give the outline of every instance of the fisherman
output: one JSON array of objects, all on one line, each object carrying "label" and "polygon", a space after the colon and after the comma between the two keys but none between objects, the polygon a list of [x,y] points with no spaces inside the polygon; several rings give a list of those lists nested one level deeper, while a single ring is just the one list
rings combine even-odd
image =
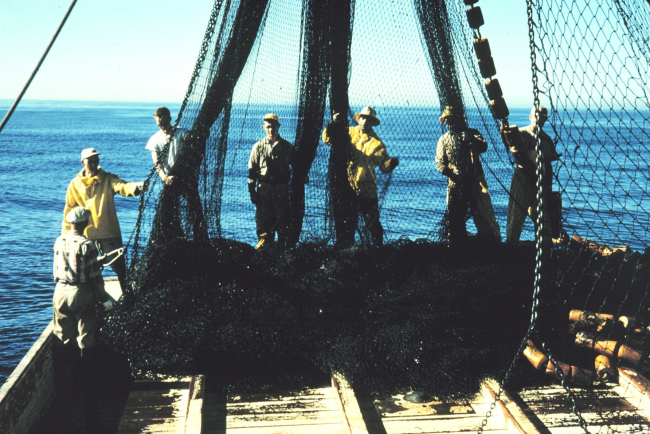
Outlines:
[{"label": "fisherman", "polygon": [[543,190],[546,194],[544,218],[543,227],[547,236],[551,234],[551,216],[548,207],[552,184],[552,162],[559,159],[554,143],[547,133],[542,129],[548,118],[548,112],[545,106],[540,106],[537,111],[534,106],[529,115],[530,125],[519,129],[523,144],[521,151],[514,146],[509,147],[517,163],[511,183],[507,219],[506,243],[515,243],[519,241],[527,214],[536,226],[537,222],[536,175],[537,153],[535,149],[537,141],[535,135],[540,138],[540,149],[543,160],[542,168]]},{"label": "fisherman", "polygon": [[[101,255],[108,254],[122,248],[121,232],[114,203],[114,195],[119,194],[126,197],[139,195],[144,183],[127,182],[122,180],[116,175],[104,171],[99,165],[99,153],[93,148],[86,148],[81,153],[81,161],[83,168],[68,186],[64,211],[65,218],[72,209],[79,206],[87,208],[91,212],[91,216],[83,234],[90,240],[95,242]],[[126,287],[126,265],[124,256],[110,255],[111,267],[116,274],[123,292]],[[64,218],[62,224],[62,236],[72,229],[72,225]]]},{"label": "fisherman", "polygon": [[363,216],[366,226],[372,236],[372,244],[377,246],[383,244],[383,229],[380,220],[377,183],[375,171],[376,166],[384,173],[391,173],[399,163],[399,158],[391,158],[388,154],[385,146],[372,127],[380,125],[380,121],[377,117],[375,109],[365,106],[360,112],[354,115],[358,126],[348,128],[347,133],[339,131],[344,126],[340,113],[334,111],[332,120],[323,132],[322,138],[325,143],[333,147],[333,152],[335,146],[346,146],[349,151],[345,163],[347,170],[347,179],[353,193],[349,194],[341,193],[353,203],[346,204],[334,197],[334,206],[339,208],[335,213],[336,247],[341,248],[346,248],[354,245],[354,232],[358,219],[358,209]]},{"label": "fisherman", "polygon": [[[182,195],[186,200],[188,209],[187,216],[192,226],[195,238],[208,239],[207,224],[203,215],[201,201],[198,189],[198,181],[194,175],[181,176],[173,174],[174,166],[182,147],[189,136],[189,132],[185,128],[172,126],[170,110],[163,106],[156,109],[153,115],[159,130],[149,139],[145,148],[150,151],[155,168],[164,185],[160,200],[160,205],[156,214],[157,221],[154,226],[162,231],[162,236],[167,239],[177,236],[182,236],[182,232],[179,211],[179,199]],[[164,160],[162,159],[166,144],[168,146]]]},{"label": "fisherman", "polygon": [[258,241],[256,249],[275,241],[275,233],[278,232],[278,241],[282,246],[285,242],[285,235],[283,229],[283,222],[286,212],[288,196],[288,184],[290,179],[294,153],[293,145],[281,137],[278,132],[281,125],[277,114],[269,113],[263,117],[263,127],[267,136],[253,145],[248,165],[248,187],[251,202],[256,206],[255,218]]},{"label": "fisherman", "polygon": [[[96,245],[83,235],[93,214],[87,208],[75,207],[66,214],[65,220],[70,226],[70,230],[57,238],[54,247],[53,273],[56,286],[53,297],[53,333],[55,337],[53,352],[55,390],[57,394],[55,416],[58,420],[57,425],[70,424],[87,426],[82,432],[97,432],[99,420],[98,392],[97,388],[99,356],[97,352],[97,321],[95,308],[96,300],[100,300],[106,312],[113,309],[114,303],[105,290]],[[82,408],[82,418],[70,417],[75,413],[74,408]]]},{"label": "fisherman", "polygon": [[466,223],[466,217],[468,210],[472,216],[477,230],[477,235],[495,240],[500,240],[500,228],[496,220],[479,156],[487,150],[487,143],[478,130],[467,127],[465,117],[460,109],[448,105],[439,119],[439,123],[445,123],[449,131],[442,135],[438,142],[436,156],[436,167],[439,172],[448,177],[447,202],[447,243],[451,246],[463,241],[467,238]]},{"label": "fisherman", "polygon": [[96,245],[84,236],[84,232],[89,225],[89,220],[92,216],[91,211],[86,208],[78,206],[66,213],[65,221],[70,225],[70,230],[58,237],[54,246],[54,258],[53,269],[54,279],[57,283],[53,299],[54,312],[53,333],[63,345],[75,339],[80,350],[92,347],[96,344],[96,317],[94,307],[96,295],[102,303],[106,311],[110,311],[114,305],[104,288],[104,283],[101,273],[101,265],[98,259],[99,254]]}]

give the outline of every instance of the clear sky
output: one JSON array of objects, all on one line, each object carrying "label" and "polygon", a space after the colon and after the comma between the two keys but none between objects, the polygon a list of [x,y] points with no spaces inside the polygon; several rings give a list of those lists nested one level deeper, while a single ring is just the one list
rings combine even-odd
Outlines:
[{"label": "clear sky", "polygon": [[[24,98],[29,99],[119,101],[182,102],[190,78],[213,4],[213,0],[78,0],[73,12]],[[0,99],[15,99],[41,56],[72,0],[2,0],[0,14]],[[480,32],[489,39],[499,79],[509,106],[529,106],[532,99],[527,27],[526,4],[524,0],[483,0],[476,5],[482,8],[486,23]],[[357,0],[357,7],[380,0]]]}]

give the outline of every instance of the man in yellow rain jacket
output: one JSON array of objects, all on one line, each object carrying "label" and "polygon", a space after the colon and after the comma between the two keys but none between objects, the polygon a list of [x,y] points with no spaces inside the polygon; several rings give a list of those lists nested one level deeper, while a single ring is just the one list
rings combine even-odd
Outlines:
[{"label": "man in yellow rain jacket", "polygon": [[496,220],[479,156],[487,150],[487,143],[478,130],[466,127],[464,117],[461,110],[448,105],[439,119],[439,123],[445,123],[449,130],[438,141],[436,156],[436,167],[439,172],[448,177],[447,204],[447,244],[452,245],[461,242],[467,237],[466,226],[466,217],[468,210],[473,218],[477,231],[477,235],[500,241],[500,228]]},{"label": "man in yellow rain jacket", "polygon": [[[92,213],[83,235],[96,244],[101,256],[122,247],[122,241],[121,232],[114,204],[114,195],[119,194],[126,197],[139,195],[143,183],[125,182],[116,175],[106,172],[99,166],[99,154],[93,147],[81,151],[81,161],[83,168],[68,186],[62,224],[62,235],[67,233],[71,228],[71,224],[64,218],[73,208],[80,206],[88,209]],[[123,256],[119,256],[111,265],[119,280],[122,290],[125,288],[126,272],[126,264]]]},{"label": "man in yellow rain jacket", "polygon": [[354,243],[354,231],[356,227],[358,211],[363,215],[366,226],[372,237],[373,245],[381,245],[383,241],[383,228],[379,219],[378,193],[375,171],[376,166],[384,173],[390,173],[399,163],[398,158],[390,158],[385,145],[372,128],[381,124],[374,109],[366,107],[359,113],[355,114],[355,119],[359,125],[355,127],[349,127],[344,142],[338,144],[336,139],[332,141],[333,136],[337,136],[336,128],[343,126],[340,113],[334,113],[332,121],[323,132],[323,141],[331,146],[347,146],[347,151],[345,161],[347,168],[347,178],[353,193],[345,195],[347,204],[333,197],[336,237],[336,245],[340,248],[351,247]]}]

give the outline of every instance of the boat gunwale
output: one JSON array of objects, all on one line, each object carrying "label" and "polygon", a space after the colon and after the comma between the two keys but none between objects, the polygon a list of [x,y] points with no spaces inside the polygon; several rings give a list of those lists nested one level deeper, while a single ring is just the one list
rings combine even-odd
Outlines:
[{"label": "boat gunwale", "polygon": [[0,390],[0,414],[18,414],[17,418],[13,421],[7,419],[0,421],[0,426],[7,425],[4,427],[13,430],[21,425],[21,420],[24,419],[26,410],[35,403],[35,397],[39,394],[39,390],[43,389],[43,381],[35,382],[37,386],[41,383],[40,386],[33,389],[28,401],[24,402],[24,408],[16,409],[12,409],[12,405],[18,405],[13,396],[14,394],[24,392],[19,386],[21,382],[25,381],[28,377],[33,376],[36,378],[40,375],[45,378],[49,375],[52,379],[50,391],[46,391],[41,399],[42,401],[36,410],[36,414],[40,414],[41,411],[52,398],[54,393],[53,370],[43,370],[38,372],[31,370],[39,356],[51,351],[53,336],[53,322],[51,321],[9,376]]}]

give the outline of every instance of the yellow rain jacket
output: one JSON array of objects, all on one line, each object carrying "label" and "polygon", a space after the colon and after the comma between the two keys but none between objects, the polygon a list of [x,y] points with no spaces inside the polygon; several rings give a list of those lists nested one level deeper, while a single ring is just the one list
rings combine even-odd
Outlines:
[{"label": "yellow rain jacket", "polygon": [[89,223],[84,232],[85,236],[91,240],[121,237],[121,233],[114,203],[114,195],[118,193],[123,196],[134,196],[137,188],[137,183],[123,181],[116,175],[106,172],[100,166],[96,175],[92,177],[84,177],[84,169],[71,181],[67,189],[64,213],[64,219],[62,223],[62,234],[67,233],[71,228],[71,224],[64,220],[69,211],[78,206],[83,206],[91,211]]},{"label": "yellow rain jacket", "polygon": [[[369,134],[362,134],[357,126],[355,127],[349,127],[349,134],[351,142],[353,146],[351,161],[348,162],[347,173],[350,184],[357,195],[363,195],[369,197],[377,197],[377,184],[375,172],[375,167],[378,167],[384,173],[388,173],[392,170],[390,164],[391,159],[387,152],[386,147],[374,131]],[[330,144],[330,137],[326,128],[323,132],[322,138],[325,143]]]}]

